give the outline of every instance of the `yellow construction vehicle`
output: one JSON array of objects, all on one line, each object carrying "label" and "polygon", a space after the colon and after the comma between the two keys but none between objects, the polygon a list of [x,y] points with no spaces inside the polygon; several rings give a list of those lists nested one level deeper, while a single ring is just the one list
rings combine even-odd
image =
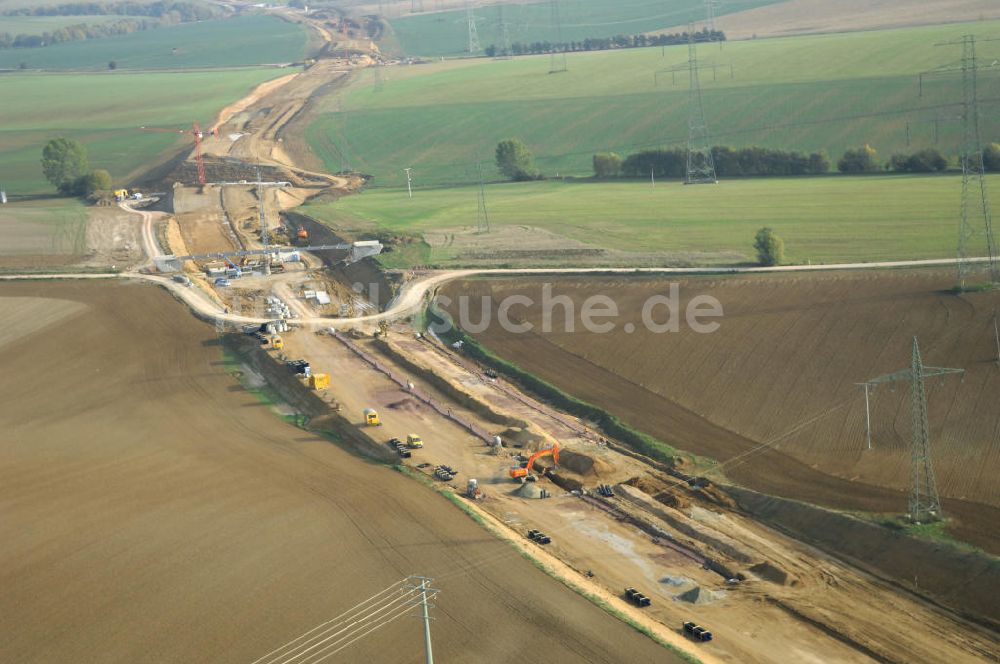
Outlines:
[{"label": "yellow construction vehicle", "polygon": [[408,434],[406,443],[407,447],[412,448],[423,448],[423,442],[420,436],[412,433]]},{"label": "yellow construction vehicle", "polygon": [[328,388],[330,383],[330,378],[329,374],[321,373],[318,373],[309,375],[309,383],[312,388],[316,390],[319,390]]},{"label": "yellow construction vehicle", "polygon": [[271,347],[277,350],[283,349],[284,345],[282,337],[275,335],[271,340]]},{"label": "yellow construction vehicle", "polygon": [[512,479],[523,480],[531,476],[531,472],[535,462],[539,458],[551,455],[555,464],[558,465],[559,457],[559,447],[557,443],[553,443],[553,447],[537,451],[529,457],[525,467],[515,466],[510,469],[509,474]]},{"label": "yellow construction vehicle", "polygon": [[364,410],[365,425],[370,426],[381,426],[380,419],[378,413],[373,409],[369,408]]}]

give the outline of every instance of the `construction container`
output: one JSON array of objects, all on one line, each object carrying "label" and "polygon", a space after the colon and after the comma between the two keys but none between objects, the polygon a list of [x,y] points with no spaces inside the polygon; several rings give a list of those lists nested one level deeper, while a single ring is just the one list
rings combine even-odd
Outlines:
[{"label": "construction container", "polygon": [[329,374],[323,373],[317,373],[309,375],[309,385],[314,389],[319,390],[328,388],[330,384],[330,378]]}]

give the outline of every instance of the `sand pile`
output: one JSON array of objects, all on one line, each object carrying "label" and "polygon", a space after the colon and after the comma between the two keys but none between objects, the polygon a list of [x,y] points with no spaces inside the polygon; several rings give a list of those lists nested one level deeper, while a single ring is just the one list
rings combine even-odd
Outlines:
[{"label": "sand pile", "polygon": [[699,586],[695,586],[689,590],[674,597],[675,600],[682,601],[694,604],[708,604],[722,599],[726,596],[726,591],[714,591],[705,589]]}]

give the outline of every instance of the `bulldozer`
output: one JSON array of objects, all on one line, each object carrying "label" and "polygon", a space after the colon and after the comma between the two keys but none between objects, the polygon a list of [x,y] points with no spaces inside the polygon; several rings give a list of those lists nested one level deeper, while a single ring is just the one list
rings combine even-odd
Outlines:
[{"label": "bulldozer", "polygon": [[512,479],[523,481],[533,476],[531,474],[534,464],[539,458],[546,456],[552,456],[555,465],[558,465],[559,459],[559,448],[558,443],[553,442],[553,446],[536,452],[529,457],[524,468],[519,465],[510,468],[509,474]]}]

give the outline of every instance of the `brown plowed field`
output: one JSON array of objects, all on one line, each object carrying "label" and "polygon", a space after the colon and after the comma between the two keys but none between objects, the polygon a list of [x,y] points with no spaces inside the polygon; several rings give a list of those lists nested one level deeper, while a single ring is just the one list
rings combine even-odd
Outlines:
[{"label": "brown plowed field", "polygon": [[[552,279],[555,294],[570,295],[578,312],[585,297],[601,293],[612,296],[622,314],[611,334],[567,333],[560,325],[562,310],[557,308],[551,333],[541,332],[540,281],[482,280],[450,285],[448,295],[472,295],[471,321],[479,321],[478,295],[493,295],[493,307],[503,295],[524,294],[537,302],[532,308],[515,307],[511,311],[536,327],[527,334],[507,334],[495,323],[478,337],[498,353],[586,401],[602,406],[636,427],[687,451],[719,460],[728,478],[757,490],[840,509],[892,513],[905,512],[909,474],[909,388],[880,387],[872,396],[874,449],[865,449],[863,392],[855,383],[909,367],[911,337],[919,336],[926,365],[965,368],[967,375],[927,381],[935,469],[953,533],[990,551],[1000,552],[1000,482],[1000,372],[994,362],[993,308],[1000,304],[1000,292],[957,296],[944,292],[953,284],[953,274],[929,272],[877,272],[680,280],[682,310],[692,296],[709,293],[722,303],[725,313],[718,332],[698,335],[682,323],[680,333],[654,334],[644,330],[639,313],[648,295],[668,293],[668,280],[644,278]],[[622,329],[630,321],[638,331],[629,335]]]},{"label": "brown plowed field", "polygon": [[729,39],[747,39],[817,33],[844,32],[994,19],[1000,17],[1000,6],[992,0],[790,0],[783,2],[721,16],[717,20],[718,27],[725,31]]},{"label": "brown plowed field", "polygon": [[[678,661],[666,651],[555,582],[429,489],[388,469],[363,460],[326,441],[283,423],[226,374],[212,328],[199,322],[161,290],[138,284],[21,283],[0,285],[0,307],[12,297],[22,314],[50,299],[59,314],[43,326],[0,346],[0,459],[0,660],[7,662],[250,662],[410,573],[433,575],[440,590],[433,629],[438,658],[451,662],[512,662],[525,656],[545,662],[651,662]],[[403,618],[330,661],[422,662],[420,621]]]}]

